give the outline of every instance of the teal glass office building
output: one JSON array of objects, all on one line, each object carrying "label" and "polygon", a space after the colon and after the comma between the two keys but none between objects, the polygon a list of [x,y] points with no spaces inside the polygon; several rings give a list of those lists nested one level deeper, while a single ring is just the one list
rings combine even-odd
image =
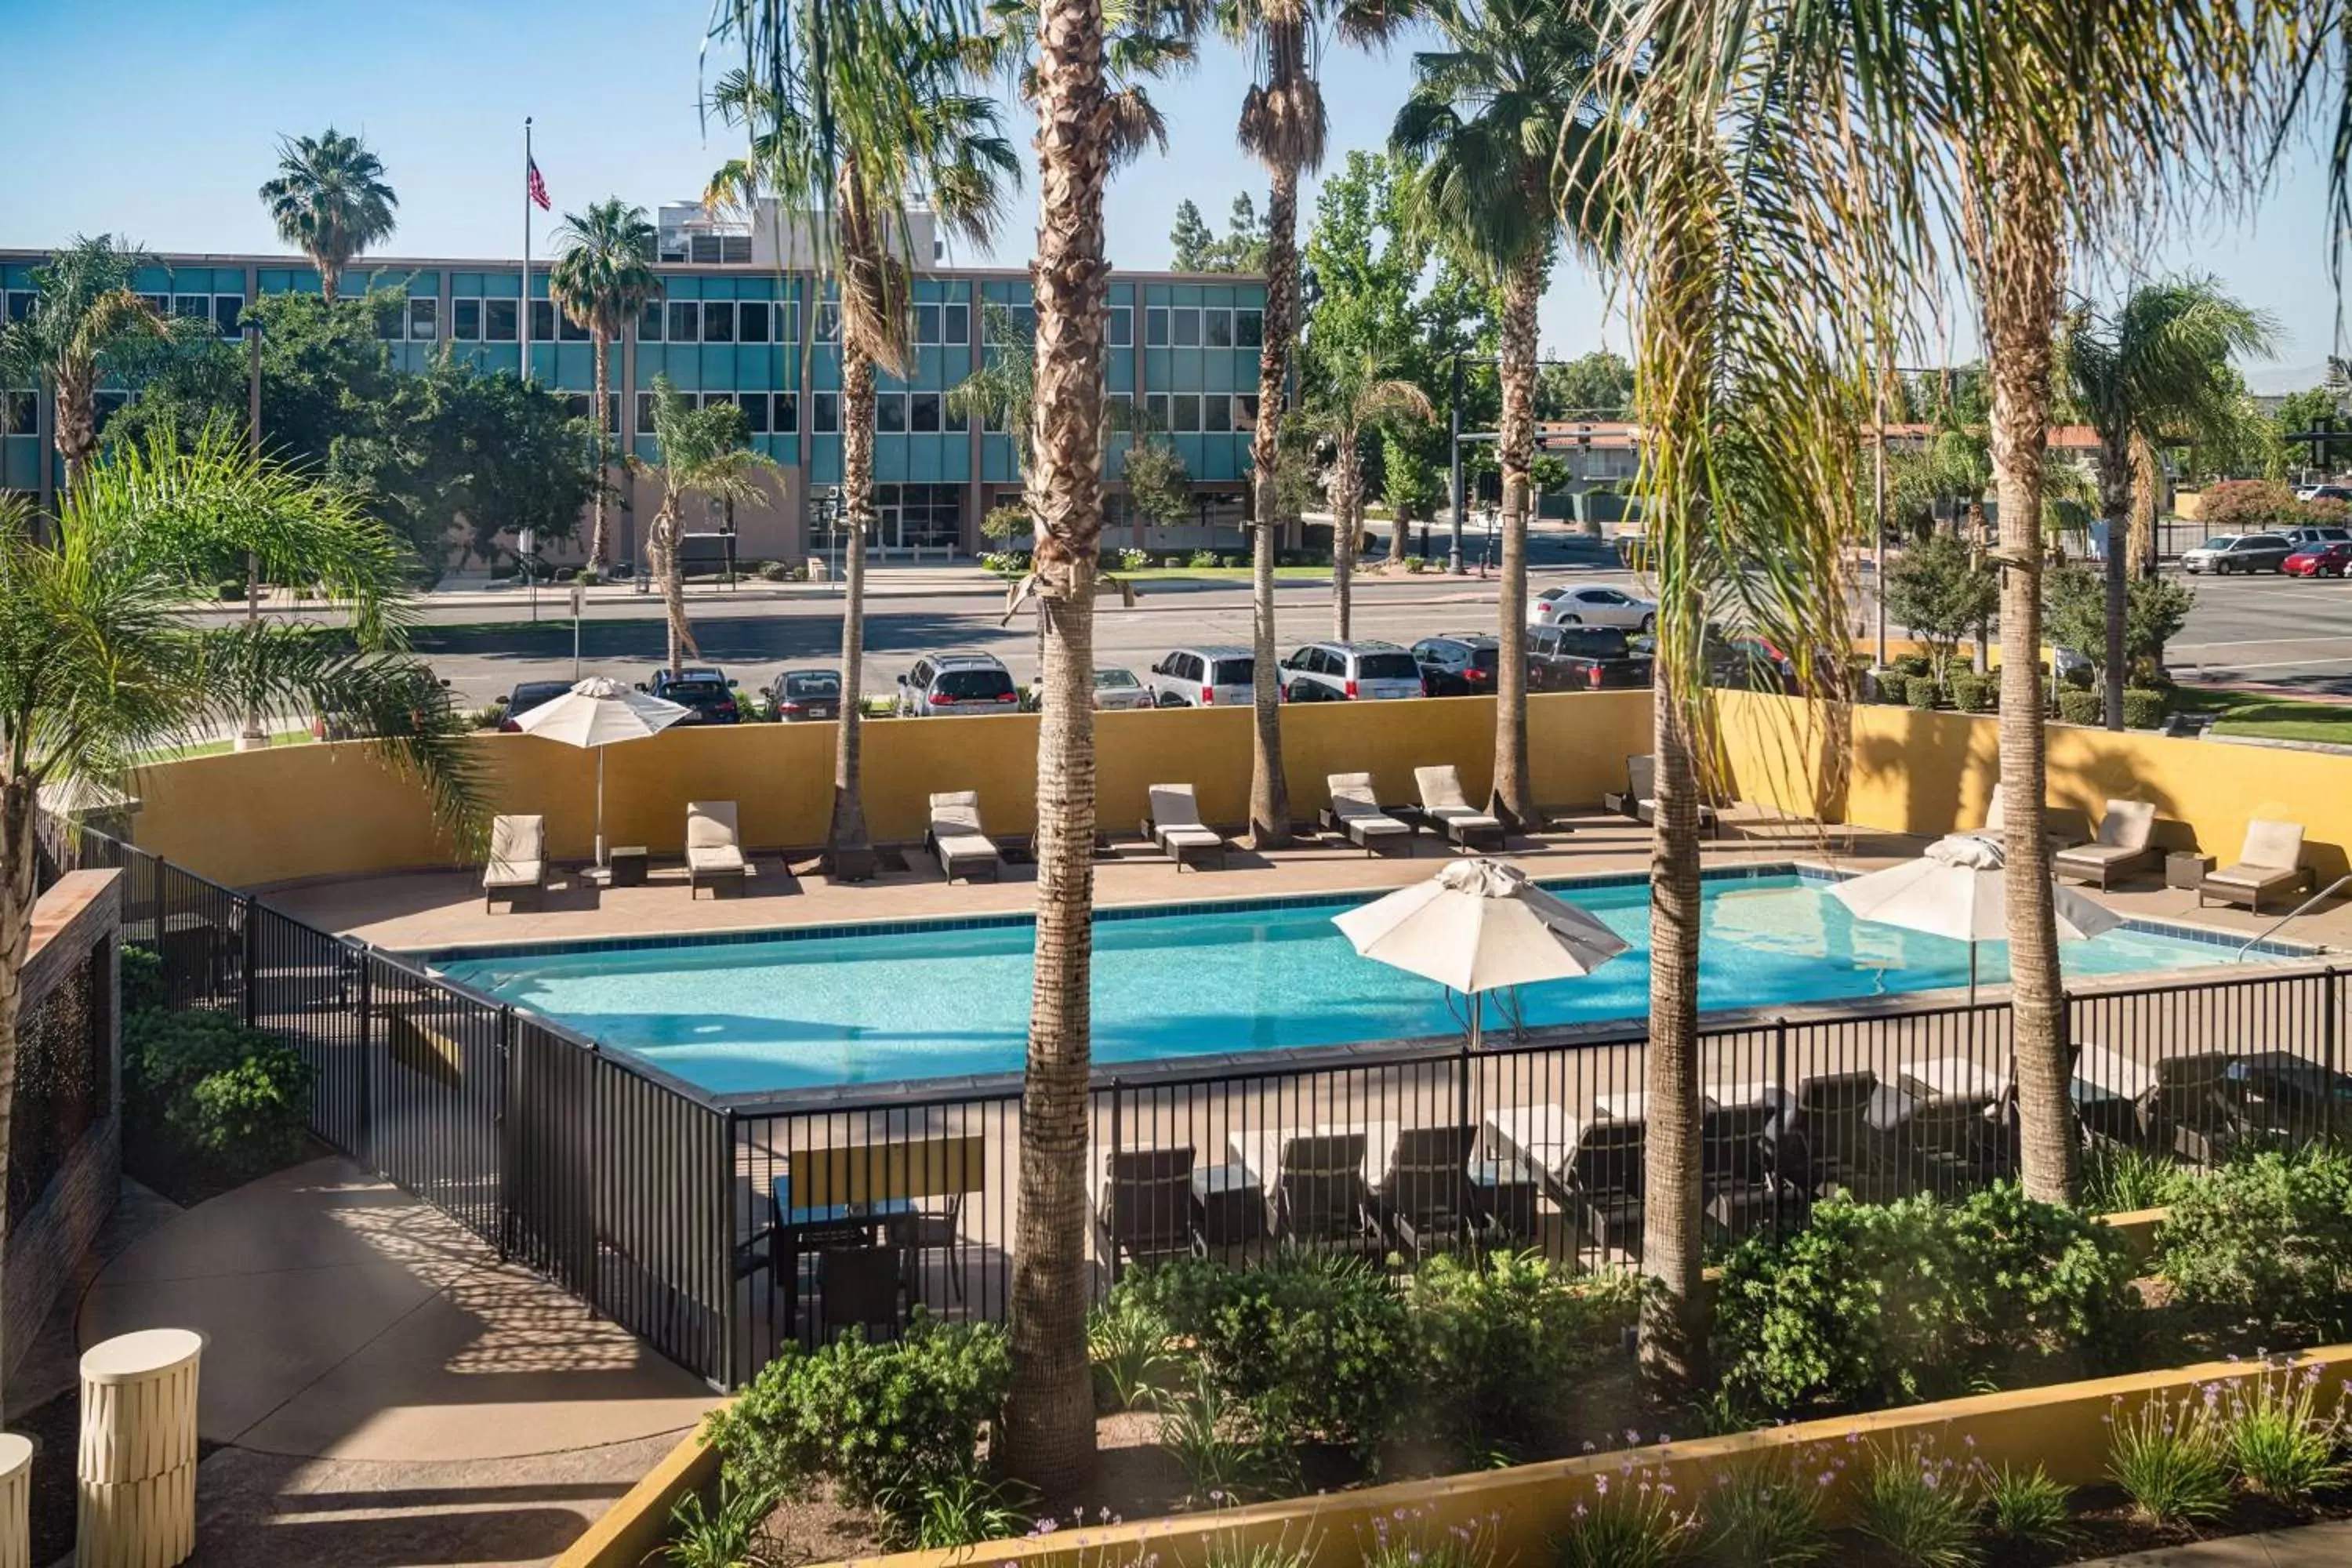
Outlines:
[{"label": "teal glass office building", "polygon": [[[694,398],[739,404],[756,445],[776,462],[773,505],[688,520],[694,531],[735,530],[741,559],[794,559],[828,551],[829,499],[841,478],[840,353],[825,291],[815,279],[761,266],[660,263],[663,294],[612,348],[610,424],[625,446],[651,460],[651,388],[661,374]],[[1142,410],[1184,457],[1197,492],[1196,516],[1180,527],[1148,526],[1127,511],[1121,478],[1129,435],[1114,434],[1106,451],[1107,544],[1156,549],[1239,548],[1251,430],[1255,424],[1264,289],[1260,279],[1225,275],[1120,274],[1113,278],[1107,393],[1114,405]],[[1030,282],[1023,271],[942,268],[919,272],[913,284],[914,352],[907,377],[878,379],[874,548],[888,557],[939,558],[984,550],[979,521],[991,507],[1018,499],[1019,477],[1011,437],[950,416],[945,398],[984,353],[983,306],[995,303],[1029,322]],[[400,365],[417,370],[443,351],[510,374],[521,366],[523,286],[520,261],[366,258],[343,272],[342,295],[388,289],[405,306],[382,312],[378,328]],[[247,300],[275,293],[319,290],[317,272],[299,258],[177,255],[142,270],[135,287],[159,310],[206,318],[234,338]],[[533,379],[570,395],[584,418],[593,394],[593,348],[587,334],[551,308],[544,264],[534,260],[530,289],[530,350]],[[62,479],[41,388],[0,387],[0,488],[49,497]],[[12,320],[31,308],[40,252],[0,251],[0,298]],[[656,499],[646,482],[625,483],[615,552],[629,560]],[[101,420],[129,395],[117,388],[100,394]]]}]

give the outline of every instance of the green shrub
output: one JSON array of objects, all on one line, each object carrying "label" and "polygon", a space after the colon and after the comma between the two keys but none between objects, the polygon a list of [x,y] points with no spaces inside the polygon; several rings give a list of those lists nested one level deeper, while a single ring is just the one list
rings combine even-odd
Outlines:
[{"label": "green shrub", "polygon": [[2352,1316],[2352,1158],[2335,1149],[2314,1146],[2289,1152],[2269,1150],[2241,1155],[2181,1192],[2158,1238],[2158,1268],[2179,1304],[2243,1327],[2273,1347],[2299,1340],[2320,1343],[2339,1337]]},{"label": "green shrub", "polygon": [[133,1014],[167,1007],[168,996],[161,958],[150,949],[127,943],[121,947],[119,954],[120,1005],[126,1023]]},{"label": "green shrub", "polygon": [[1145,1402],[1154,1392],[1166,1388],[1178,1364],[1167,1324],[1155,1310],[1129,1292],[1115,1291],[1110,1300],[1090,1310],[1087,1330],[1088,1350],[1099,1408],[1108,1411],[1129,1410]]},{"label": "green shrub", "polygon": [[1924,677],[1932,674],[1932,665],[1928,657],[1922,653],[1907,653],[1895,656],[1889,662],[1889,668],[1906,677]]},{"label": "green shrub", "polygon": [[247,1026],[230,1014],[200,1010],[126,1009],[121,1029],[126,1132],[138,1163],[159,1163],[178,1185],[208,1179],[237,1183],[293,1163],[307,1148],[310,1068],[279,1036]]},{"label": "green shrub", "polygon": [[1188,559],[1187,565],[1194,569],[1211,569],[1222,565],[1222,560],[1215,552],[1203,549],[1194,551]]},{"label": "green shrub", "polygon": [[1121,569],[1129,571],[1139,571],[1150,568],[1152,559],[1148,552],[1139,549],[1129,548],[1118,552],[1118,562]]},{"label": "green shrub", "polygon": [[781,583],[795,580],[803,568],[782,562],[767,563],[757,574],[762,580],[773,583]]},{"label": "green shrub", "polygon": [[2031,1552],[2053,1551],[2069,1543],[2076,1534],[2070,1506],[2073,1489],[2049,1477],[2040,1463],[2028,1471],[2004,1465],[1997,1470],[1987,1468],[1981,1476],[1986,1529],[1994,1538]]},{"label": "green shrub", "polygon": [[765,1521],[779,1500],[773,1491],[752,1489],[722,1479],[714,1507],[699,1491],[688,1490],[671,1508],[669,1539],[646,1559],[672,1568],[771,1568],[783,1559],[765,1530]]},{"label": "green shrub", "polygon": [[2116,1346],[2125,1338],[2124,1317],[2138,1304],[2125,1242],[2110,1228],[2069,1207],[2028,1199],[2016,1183],[2002,1182],[1971,1194],[1950,1213],[1962,1261],[1963,1310],[1973,1339],[1975,1373],[2000,1375],[2021,1364]]},{"label": "green shrub", "polygon": [[1001,576],[1018,577],[1024,575],[1028,572],[1030,557],[1026,552],[1015,550],[985,552],[981,558],[981,563],[985,570]]},{"label": "green shrub", "polygon": [[2063,722],[2085,726],[2098,726],[2105,722],[2104,693],[2095,690],[2081,690],[2070,686],[2060,689],[2057,695],[2058,716]]},{"label": "green shrub", "polygon": [[2166,1155],[2129,1146],[2101,1142],[2086,1151],[2084,1160],[2084,1188],[2086,1210],[2093,1214],[2111,1214],[2168,1206],[2197,1179],[2192,1171]]},{"label": "green shrub", "polygon": [[1559,1568],[1669,1568],[1689,1557],[1703,1532],[1699,1511],[1684,1505],[1665,1473],[1645,1467],[1616,1474],[1599,1473],[1592,1478],[1592,1496],[1573,1505],[1568,1527],[1555,1541]]},{"label": "green shrub", "polygon": [[1298,1488],[1294,1451],[1262,1428],[1252,1410],[1218,1384],[1206,1367],[1196,1367],[1192,1392],[1152,1395],[1159,1413],[1159,1439],[1187,1477],[1193,1500],[1212,1506],[1293,1495]]},{"label": "green shrub", "polygon": [[2168,692],[2135,687],[2126,689],[2123,700],[2124,721],[2127,729],[2152,730],[2161,727],[2170,710],[2172,700]]},{"label": "green shrub", "polygon": [[890,1490],[879,1500],[889,1545],[908,1551],[948,1551],[1020,1535],[1030,1527],[1024,1503],[1030,1494],[1013,1483],[992,1480],[974,1473]]},{"label": "green shrub", "polygon": [[1940,705],[1941,692],[1937,683],[1931,676],[1918,675],[1905,677],[1902,689],[1906,705],[1916,710],[1933,710]]},{"label": "green shrub", "polygon": [[488,703],[470,710],[467,716],[468,725],[475,730],[497,730],[502,722],[505,713],[504,704]]},{"label": "green shrub", "polygon": [[1969,1474],[1953,1460],[1937,1458],[1928,1448],[1903,1444],[1874,1456],[1858,1489],[1855,1502],[1857,1528],[1880,1545],[1887,1558],[1906,1568],[1968,1568],[1979,1561],[1977,1521],[1979,1505]]},{"label": "green shrub", "polygon": [[2112,1435],[2108,1473],[2131,1500],[2137,1514],[2152,1523],[2171,1525],[2217,1518],[2228,1507],[2229,1494],[2226,1452],[2215,1418],[2186,1394],[2178,1403],[2160,1394],[2150,1394],[2131,1416],[2110,1415]]},{"label": "green shrub", "polygon": [[1408,555],[1403,562],[1409,574],[1421,574],[1431,569],[1431,563],[1426,558],[1416,555]]},{"label": "green shrub", "polygon": [[2316,1491],[2339,1486],[2347,1477],[2347,1468],[2337,1458],[2347,1435],[2342,1392],[2329,1408],[2322,1409],[2319,1390],[2323,1371],[2316,1363],[2298,1367],[2291,1364],[2233,1383],[2217,1407],[2222,1439],[2231,1466],[2250,1488],[2291,1506],[2304,1506]]},{"label": "green shrub", "polygon": [[1997,676],[1969,670],[1956,669],[1949,678],[1949,690],[1953,706],[1958,710],[1969,713],[1986,713],[1998,710],[1999,682]]},{"label": "green shrub", "polygon": [[1400,1525],[1389,1516],[1376,1515],[1372,1521],[1373,1539],[1361,1548],[1358,1568],[1496,1568],[1498,1562],[1497,1543],[1493,1531],[1474,1523],[1436,1530],[1418,1528],[1420,1510]]},{"label": "green shrub", "polygon": [[820,1478],[833,1481],[846,1502],[880,1508],[887,1497],[904,1507],[979,1472],[981,1441],[998,1415],[1010,1384],[1010,1363],[1003,1331],[994,1324],[940,1323],[919,1313],[900,1341],[870,1344],[855,1330],[814,1352],[789,1343],[732,1405],[715,1411],[705,1426],[706,1440],[721,1453],[724,1471],[743,1485],[792,1492]]},{"label": "green shrub", "polygon": [[1626,1273],[1576,1278],[1538,1255],[1502,1252],[1480,1261],[1439,1255],[1422,1264],[1411,1283],[1409,1298],[1413,1360],[1423,1377],[1422,1403],[1432,1425],[1474,1458],[1522,1454],[1554,1434],[1580,1376],[1621,1344],[1637,1306],[1638,1288]]},{"label": "green shrub", "polygon": [[1706,1496],[1704,1508],[1708,1533],[1706,1561],[1722,1568],[1806,1568],[1829,1557],[1831,1545],[1822,1518],[1823,1501],[1835,1473],[1792,1454],[1776,1462],[1759,1461],[1730,1468]]},{"label": "green shrub", "polygon": [[222,577],[215,584],[216,596],[223,601],[243,602],[247,596],[247,585],[246,578],[240,577]]}]

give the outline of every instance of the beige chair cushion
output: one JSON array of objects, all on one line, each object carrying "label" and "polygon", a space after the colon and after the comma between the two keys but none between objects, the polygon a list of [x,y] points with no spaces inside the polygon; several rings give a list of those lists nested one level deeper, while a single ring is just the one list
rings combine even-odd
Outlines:
[{"label": "beige chair cushion", "polygon": [[1154,823],[1157,837],[1163,847],[1204,847],[1221,845],[1223,841],[1219,834],[1205,826],[1192,825],[1170,825]]},{"label": "beige chair cushion", "polygon": [[941,839],[955,836],[976,837],[985,839],[985,833],[981,821],[978,795],[976,790],[933,794],[929,797],[930,829],[935,837]]},{"label": "beige chair cushion", "polygon": [[2116,848],[2134,852],[2144,850],[2149,843],[2155,821],[2155,807],[2151,803],[2131,800],[2109,799],[2105,804],[2105,813],[2099,825],[2095,843],[2089,848]]},{"label": "beige chair cushion", "polygon": [[2231,870],[2258,868],[2291,871],[2299,866],[2305,829],[2301,825],[2257,818],[2250,823],[2242,850],[2241,866]]},{"label": "beige chair cushion", "polygon": [[1374,792],[1370,774],[1366,773],[1328,774],[1327,783],[1333,814],[1344,820],[1358,817],[1385,817]]},{"label": "beige chair cushion", "polygon": [[958,860],[999,858],[999,851],[992,840],[983,835],[955,831],[941,831],[934,829],[934,842],[940,856],[944,858]]},{"label": "beige chair cushion", "polygon": [[1652,800],[1655,795],[1655,756],[1652,754],[1628,756],[1627,761],[1629,793],[1637,800]]},{"label": "beige chair cushion", "polygon": [[543,816],[500,816],[494,818],[483,881],[485,888],[536,886],[542,879],[545,868]]},{"label": "beige chair cushion", "polygon": [[1149,789],[1150,816],[1156,829],[1198,826],[1201,823],[1194,786],[1190,784],[1153,784]]},{"label": "beige chair cushion", "polygon": [[1454,810],[1475,812],[1465,795],[1456,767],[1451,764],[1416,767],[1415,779],[1421,804],[1433,813]]},{"label": "beige chair cushion", "polygon": [[739,845],[737,803],[730,801],[689,803],[686,843],[686,858],[690,870],[698,872],[743,869],[745,862]]},{"label": "beige chair cushion", "polygon": [[2144,847],[2105,843],[2095,843],[2057,851],[2053,858],[2053,865],[2097,868],[2132,859],[2146,853]]}]

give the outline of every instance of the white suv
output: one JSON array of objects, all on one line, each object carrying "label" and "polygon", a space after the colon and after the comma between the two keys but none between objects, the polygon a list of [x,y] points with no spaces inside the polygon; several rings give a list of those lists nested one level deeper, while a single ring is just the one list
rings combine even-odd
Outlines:
[{"label": "white suv", "polygon": [[1546,588],[1528,600],[1527,620],[1529,626],[1559,625],[1586,625],[1616,627],[1639,634],[1655,629],[1656,604],[1607,585],[1591,584],[1580,586],[1558,585]]},{"label": "white suv", "polygon": [[987,653],[929,653],[920,657],[908,672],[898,678],[894,710],[900,717],[982,715],[1016,712],[1020,697],[1005,664]]},{"label": "white suv", "polygon": [[1234,645],[1205,645],[1175,649],[1152,665],[1144,680],[1157,707],[1251,707],[1255,699],[1255,659],[1252,648]]},{"label": "white suv", "polygon": [[1280,662],[1283,694],[1286,701],[1376,700],[1421,697],[1423,693],[1421,668],[1410,651],[1394,643],[1374,640],[1307,644]]}]

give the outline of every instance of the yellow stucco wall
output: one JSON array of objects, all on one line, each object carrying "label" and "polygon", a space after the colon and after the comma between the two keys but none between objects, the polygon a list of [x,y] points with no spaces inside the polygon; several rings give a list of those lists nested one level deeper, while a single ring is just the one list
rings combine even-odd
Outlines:
[{"label": "yellow stucco wall", "polygon": [[[418,788],[392,772],[364,744],[301,744],[157,764],[141,773],[135,836],[141,846],[208,877],[239,886],[445,865],[456,858],[455,843]],[[834,726],[813,724],[682,729],[605,751],[607,841],[674,852],[680,845],[687,801],[736,800],[746,841],[758,848],[813,847],[823,840],[830,811]],[[886,842],[919,839],[926,825],[929,793],[974,788],[992,830],[1016,835],[1034,828],[1036,717],[870,721],[863,729],[864,797],[873,835]],[[1490,786],[1495,702],[1474,698],[1408,702],[1305,705],[1283,710],[1284,752],[1295,816],[1307,820],[1327,800],[1326,775],[1370,769],[1385,798],[1412,799],[1414,766],[1451,761],[1475,799]],[[1177,710],[1097,715],[1099,820],[1111,831],[1133,831],[1153,783],[1193,782],[1210,821],[1235,825],[1246,819],[1252,722],[1247,710]],[[1538,695],[1529,701],[1530,753],[1538,800],[1553,806],[1589,805],[1622,782],[1625,756],[1649,750],[1649,698],[1642,692]],[[484,734],[474,739],[494,810],[546,815],[554,858],[583,860],[592,852],[595,754],[525,735]]]}]

